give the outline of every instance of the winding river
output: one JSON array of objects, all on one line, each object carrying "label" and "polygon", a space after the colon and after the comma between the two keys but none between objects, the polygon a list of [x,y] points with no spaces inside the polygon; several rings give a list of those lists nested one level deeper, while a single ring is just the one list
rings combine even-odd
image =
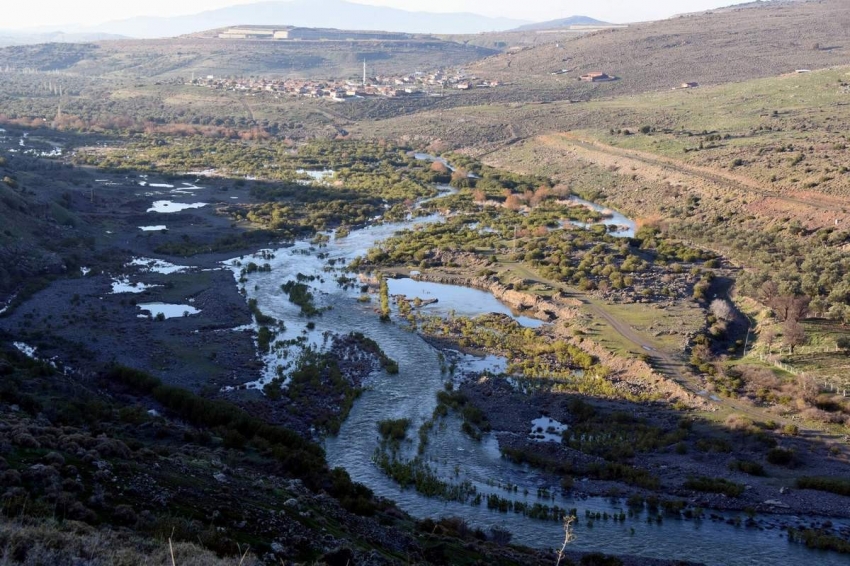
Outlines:
[{"label": "winding river", "polygon": [[[352,231],[346,238],[332,239],[322,248],[303,241],[290,247],[265,252],[261,259],[241,258],[240,262],[270,263],[272,272],[249,274],[245,288],[248,298],[255,298],[263,312],[285,322],[287,329],[277,339],[302,338],[320,348],[328,333],[361,332],[378,342],[387,355],[400,363],[398,376],[376,371],[336,437],[328,438],[325,444],[329,465],[345,467],[353,479],[366,485],[378,495],[393,499],[401,509],[419,518],[455,515],[484,530],[497,526],[511,530],[515,542],[535,547],[554,548],[564,539],[561,524],[487,510],[486,504],[475,506],[426,498],[411,489],[402,489],[384,475],[371,460],[379,441],[375,423],[384,419],[410,418],[412,435],[431,416],[436,404],[435,394],[444,387],[439,352],[402,323],[380,323],[374,304],[360,302],[360,284],[342,288],[335,279],[343,273],[329,268],[328,259],[340,267],[364,253],[376,243],[417,223],[443,221],[437,215],[400,223],[379,225]],[[552,489],[555,498],[537,499],[538,488],[554,488],[548,479],[535,470],[501,459],[496,439],[488,434],[478,443],[460,432],[460,422],[450,417],[432,431],[425,456],[442,477],[453,482],[469,481],[483,494],[494,493],[511,499],[578,509],[580,519],[572,549],[692,561],[719,566],[750,566],[807,563],[829,566],[847,564],[847,557],[832,553],[812,551],[787,541],[786,534],[768,519],[764,528],[737,527],[711,520],[689,521],[667,518],[660,524],[647,522],[645,513],[624,522],[598,521],[591,527],[584,518],[586,510],[620,514],[625,504],[598,497],[578,499],[560,496],[560,489]],[[428,284],[408,279],[389,281],[390,293],[439,299],[438,303],[425,307],[427,312],[472,315],[491,312],[513,313],[488,293],[449,285]],[[318,277],[309,283],[319,307],[331,307],[324,315],[311,319],[315,326],[311,330],[279,286],[299,274]],[[266,356],[266,376],[253,386],[259,387],[275,376],[277,367],[290,368],[292,352]],[[504,361],[492,356],[485,360],[461,355],[459,369],[473,371],[488,367],[504,367]],[[520,486],[515,494],[493,486],[493,480]],[[539,326],[543,322],[516,316],[524,326]],[[412,441],[404,448],[410,453],[416,452]]]}]

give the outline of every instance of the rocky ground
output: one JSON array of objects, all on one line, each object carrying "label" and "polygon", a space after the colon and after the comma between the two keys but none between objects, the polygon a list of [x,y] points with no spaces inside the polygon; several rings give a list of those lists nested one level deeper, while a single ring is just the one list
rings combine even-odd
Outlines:
[{"label": "rocky ground", "polygon": [[[231,229],[231,221],[215,212],[218,205],[250,201],[249,192],[231,180],[186,178],[178,180],[74,168],[70,174],[75,186],[82,186],[89,197],[71,205],[82,221],[67,235],[89,242],[87,249],[77,258],[77,265],[63,265],[64,273],[38,291],[18,296],[17,302],[0,321],[0,329],[14,333],[19,340],[37,348],[41,358],[59,358],[70,367],[84,367],[115,362],[157,373],[169,382],[198,391],[247,381],[245,377],[259,370],[252,333],[229,331],[252,321],[245,299],[239,294],[232,272],[223,268],[221,261],[254,251],[270,242],[248,242],[239,249],[222,249],[221,240],[229,231],[239,237],[243,229]],[[200,310],[199,314],[160,321],[145,315],[136,304],[157,303],[184,305]],[[170,213],[148,212],[155,201],[171,201],[170,207],[185,203],[208,203],[202,208]],[[158,253],[164,245],[191,242],[200,252],[187,257]],[[172,273],[159,273],[148,264],[155,259],[184,267]],[[113,294],[113,282],[124,281],[131,286]],[[166,226],[164,231],[142,231],[141,226]],[[138,258],[144,258],[146,265],[131,265]],[[205,243],[210,251],[199,248]]]},{"label": "rocky ground", "polygon": [[[142,293],[112,294],[113,276],[103,273],[59,280],[31,298],[0,321],[0,328],[16,334],[21,341],[37,348],[40,356],[48,358],[58,357],[71,368],[110,363],[114,362],[155,372],[172,383],[198,391],[206,387],[219,387],[237,382],[249,372],[258,370],[255,348],[250,333],[232,331],[252,321],[245,300],[239,295],[229,270],[175,276],[144,273],[139,268],[124,268],[121,273],[133,282],[157,286]],[[138,304],[161,303],[185,305],[200,310],[200,314],[160,320],[145,315]]]}]

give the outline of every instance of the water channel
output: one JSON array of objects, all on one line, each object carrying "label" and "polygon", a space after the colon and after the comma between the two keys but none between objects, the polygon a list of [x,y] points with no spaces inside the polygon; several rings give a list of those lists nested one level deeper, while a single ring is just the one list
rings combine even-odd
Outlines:
[{"label": "water channel", "polygon": [[[306,242],[229,262],[239,277],[239,266],[251,261],[270,264],[272,272],[249,274],[245,288],[248,298],[255,298],[263,312],[285,322],[286,330],[277,336],[280,341],[303,336],[306,342],[321,348],[328,334],[360,332],[378,342],[387,355],[400,363],[398,376],[376,371],[336,437],[328,438],[325,444],[329,465],[345,467],[353,479],[370,487],[376,494],[394,500],[400,508],[417,517],[462,516],[472,525],[486,529],[496,526],[510,530],[516,543],[548,548],[558,546],[564,535],[560,524],[488,510],[486,504],[479,506],[426,498],[411,489],[401,489],[371,461],[379,442],[376,423],[384,419],[411,419],[410,436],[415,438],[419,426],[432,417],[437,393],[445,383],[439,352],[402,322],[380,323],[373,303],[362,303],[360,285],[342,288],[335,279],[343,273],[329,268],[330,259],[339,267],[364,254],[378,242],[417,223],[441,222],[442,218],[436,215],[400,223],[378,225],[352,231],[346,238],[332,238],[323,248]],[[515,500],[578,509],[580,519],[572,549],[691,561],[720,566],[759,566],[808,562],[826,566],[847,564],[846,555],[808,550],[801,545],[789,543],[777,520],[764,529],[737,527],[709,520],[689,521],[667,518],[661,525],[647,521],[645,513],[624,522],[598,521],[591,528],[584,519],[585,511],[616,513],[624,511],[624,503],[600,497],[577,499],[562,496],[549,479],[539,472],[501,458],[496,437],[487,434],[480,443],[460,432],[460,421],[450,417],[432,431],[425,456],[444,479],[457,483],[468,480],[483,494],[494,493]],[[440,301],[424,308],[428,313],[470,315],[493,312],[509,314],[526,326],[539,326],[543,322],[514,315],[487,292],[404,279],[389,281],[390,293]],[[279,287],[299,274],[318,278],[308,283],[319,307],[330,307],[324,315],[310,319],[316,326],[308,330],[307,322]],[[487,367],[504,367],[504,361],[492,356],[483,359],[461,355],[459,370],[475,371]],[[293,355],[276,353],[266,356],[266,376],[254,386],[260,387],[276,374],[277,366],[291,367]],[[493,485],[493,481],[519,486],[515,494]],[[550,489],[554,497],[537,500],[538,487]],[[404,448],[409,455],[416,452],[412,440]]]}]

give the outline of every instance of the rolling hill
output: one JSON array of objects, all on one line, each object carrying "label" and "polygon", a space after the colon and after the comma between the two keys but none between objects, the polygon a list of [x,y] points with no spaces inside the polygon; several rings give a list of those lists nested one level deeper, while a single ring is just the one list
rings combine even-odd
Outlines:
[{"label": "rolling hill", "polygon": [[54,71],[91,77],[118,78],[164,79],[197,75],[231,76],[249,74],[296,77],[350,77],[359,75],[364,59],[377,73],[406,73],[442,66],[466,65],[494,54],[496,50],[464,45],[455,42],[425,37],[402,41],[254,41],[217,39],[212,32],[209,37],[185,37],[161,39],[110,41],[80,44],[63,43],[12,46],[0,49],[0,68]]}]

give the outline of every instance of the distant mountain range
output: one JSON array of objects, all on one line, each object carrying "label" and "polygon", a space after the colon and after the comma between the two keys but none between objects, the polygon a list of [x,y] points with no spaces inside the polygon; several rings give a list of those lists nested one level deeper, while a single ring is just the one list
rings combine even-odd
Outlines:
[{"label": "distant mountain range", "polygon": [[565,28],[578,25],[587,26],[604,26],[610,24],[585,16],[576,15],[566,18],[537,23],[528,24],[517,27],[514,31],[530,31],[554,29]]},{"label": "distant mountain range", "polygon": [[82,43],[105,40],[116,39],[126,39],[126,36],[96,32],[66,33],[61,31],[47,32],[17,32],[0,30],[0,47],[15,45],[28,45],[46,43]]},{"label": "distant mountain range", "polygon": [[140,38],[144,39],[182,36],[237,25],[269,25],[335,28],[355,30],[371,30],[431,34],[475,34],[485,32],[514,30],[529,31],[561,28],[573,25],[605,25],[605,23],[585,16],[579,16],[539,23],[503,18],[494,18],[472,13],[446,13],[416,12],[381,6],[366,5],[342,0],[273,0],[227,7],[191,15],[171,17],[146,16],[114,21],[88,27],[66,26],[63,31],[51,28],[10,31],[0,30],[0,46],[56,42],[74,43],[112,39]]},{"label": "distant mountain range", "polygon": [[267,1],[212,10],[193,15],[174,17],[139,17],[102,24],[88,30],[140,38],[170,37],[200,32],[212,29],[238,25],[260,24],[390,31],[416,33],[464,34],[507,30],[529,22],[502,18],[493,18],[470,13],[442,13],[414,12],[393,8],[360,4],[338,0],[291,0],[287,1]]}]

